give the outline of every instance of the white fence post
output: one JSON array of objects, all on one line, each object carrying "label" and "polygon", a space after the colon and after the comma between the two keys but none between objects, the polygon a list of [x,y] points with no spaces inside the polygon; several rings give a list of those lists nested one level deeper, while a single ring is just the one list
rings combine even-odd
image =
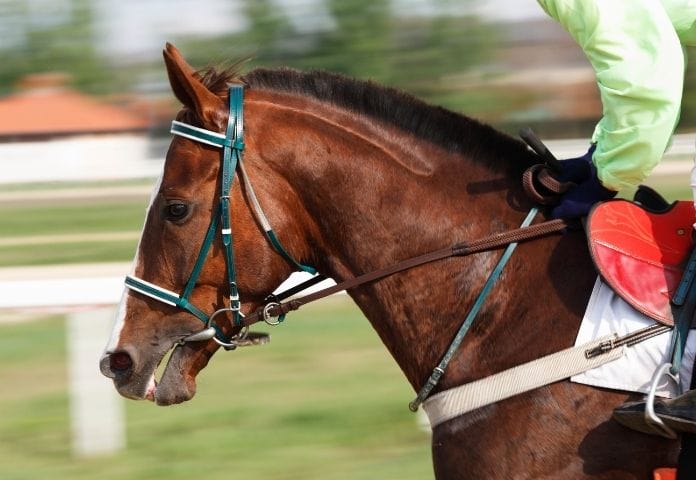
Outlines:
[{"label": "white fence post", "polygon": [[114,307],[88,310],[69,314],[67,321],[68,371],[70,398],[70,413],[72,433],[72,446],[74,454],[81,457],[114,453],[125,447],[125,433],[123,408],[123,402],[116,392],[111,381],[101,375],[98,365],[115,314]]}]

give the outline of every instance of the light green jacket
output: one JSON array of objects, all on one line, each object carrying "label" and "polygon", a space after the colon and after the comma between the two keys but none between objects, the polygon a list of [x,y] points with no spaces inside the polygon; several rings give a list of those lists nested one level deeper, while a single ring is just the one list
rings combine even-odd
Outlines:
[{"label": "light green jacket", "polygon": [[600,179],[606,187],[615,190],[637,185],[644,180],[658,163],[667,147],[679,117],[686,60],[681,44],[696,46],[696,0],[537,0],[543,9],[567,30],[583,50],[595,71],[603,108],[603,116],[595,128],[592,141],[598,144],[593,158]]}]

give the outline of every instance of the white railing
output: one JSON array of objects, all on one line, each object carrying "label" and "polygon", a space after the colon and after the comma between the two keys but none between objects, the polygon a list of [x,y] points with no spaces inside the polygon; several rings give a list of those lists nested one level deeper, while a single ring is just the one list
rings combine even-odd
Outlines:
[{"label": "white railing", "polygon": [[114,305],[118,303],[123,289],[122,278],[129,269],[129,264],[97,264],[95,265],[4,268],[0,270],[0,309],[4,313],[3,318],[13,319],[12,313],[18,313],[17,318],[28,318],[25,314],[36,312],[51,312],[66,313],[67,362],[70,402],[70,421],[72,433],[72,449],[76,456],[89,456],[113,453],[125,447],[124,404],[113,387],[112,382],[101,375],[97,366],[110,332],[115,310]]}]

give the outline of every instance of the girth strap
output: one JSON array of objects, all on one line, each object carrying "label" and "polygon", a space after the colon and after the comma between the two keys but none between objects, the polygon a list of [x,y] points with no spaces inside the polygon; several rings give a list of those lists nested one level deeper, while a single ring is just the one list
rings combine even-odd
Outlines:
[{"label": "girth strap", "polygon": [[615,360],[623,355],[625,347],[615,348],[588,359],[586,352],[614,339],[615,335],[610,335],[585,344],[567,349],[469,383],[435,394],[423,402],[423,407],[428,416],[433,429],[439,424],[479,408],[511,397],[567,378]]}]

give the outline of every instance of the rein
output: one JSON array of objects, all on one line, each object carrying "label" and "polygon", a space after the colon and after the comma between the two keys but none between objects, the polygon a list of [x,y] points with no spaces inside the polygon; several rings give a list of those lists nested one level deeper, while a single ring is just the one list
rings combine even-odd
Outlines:
[{"label": "rein", "polygon": [[[470,242],[463,242],[418,256],[410,258],[387,267],[369,272],[301,297],[282,303],[276,300],[298,293],[317,283],[316,279],[324,280],[324,277],[315,277],[292,289],[292,293],[282,293],[268,298],[272,300],[266,306],[247,316],[242,321],[243,325],[248,326],[261,321],[274,325],[282,322],[286,314],[307,304],[339,292],[367,284],[406,270],[437,261],[453,257],[461,257],[497,249],[512,244],[540,238],[551,234],[560,232],[568,227],[568,223],[560,218],[529,226],[524,224],[519,228],[495,234]],[[536,213],[535,209],[531,210]]]}]

